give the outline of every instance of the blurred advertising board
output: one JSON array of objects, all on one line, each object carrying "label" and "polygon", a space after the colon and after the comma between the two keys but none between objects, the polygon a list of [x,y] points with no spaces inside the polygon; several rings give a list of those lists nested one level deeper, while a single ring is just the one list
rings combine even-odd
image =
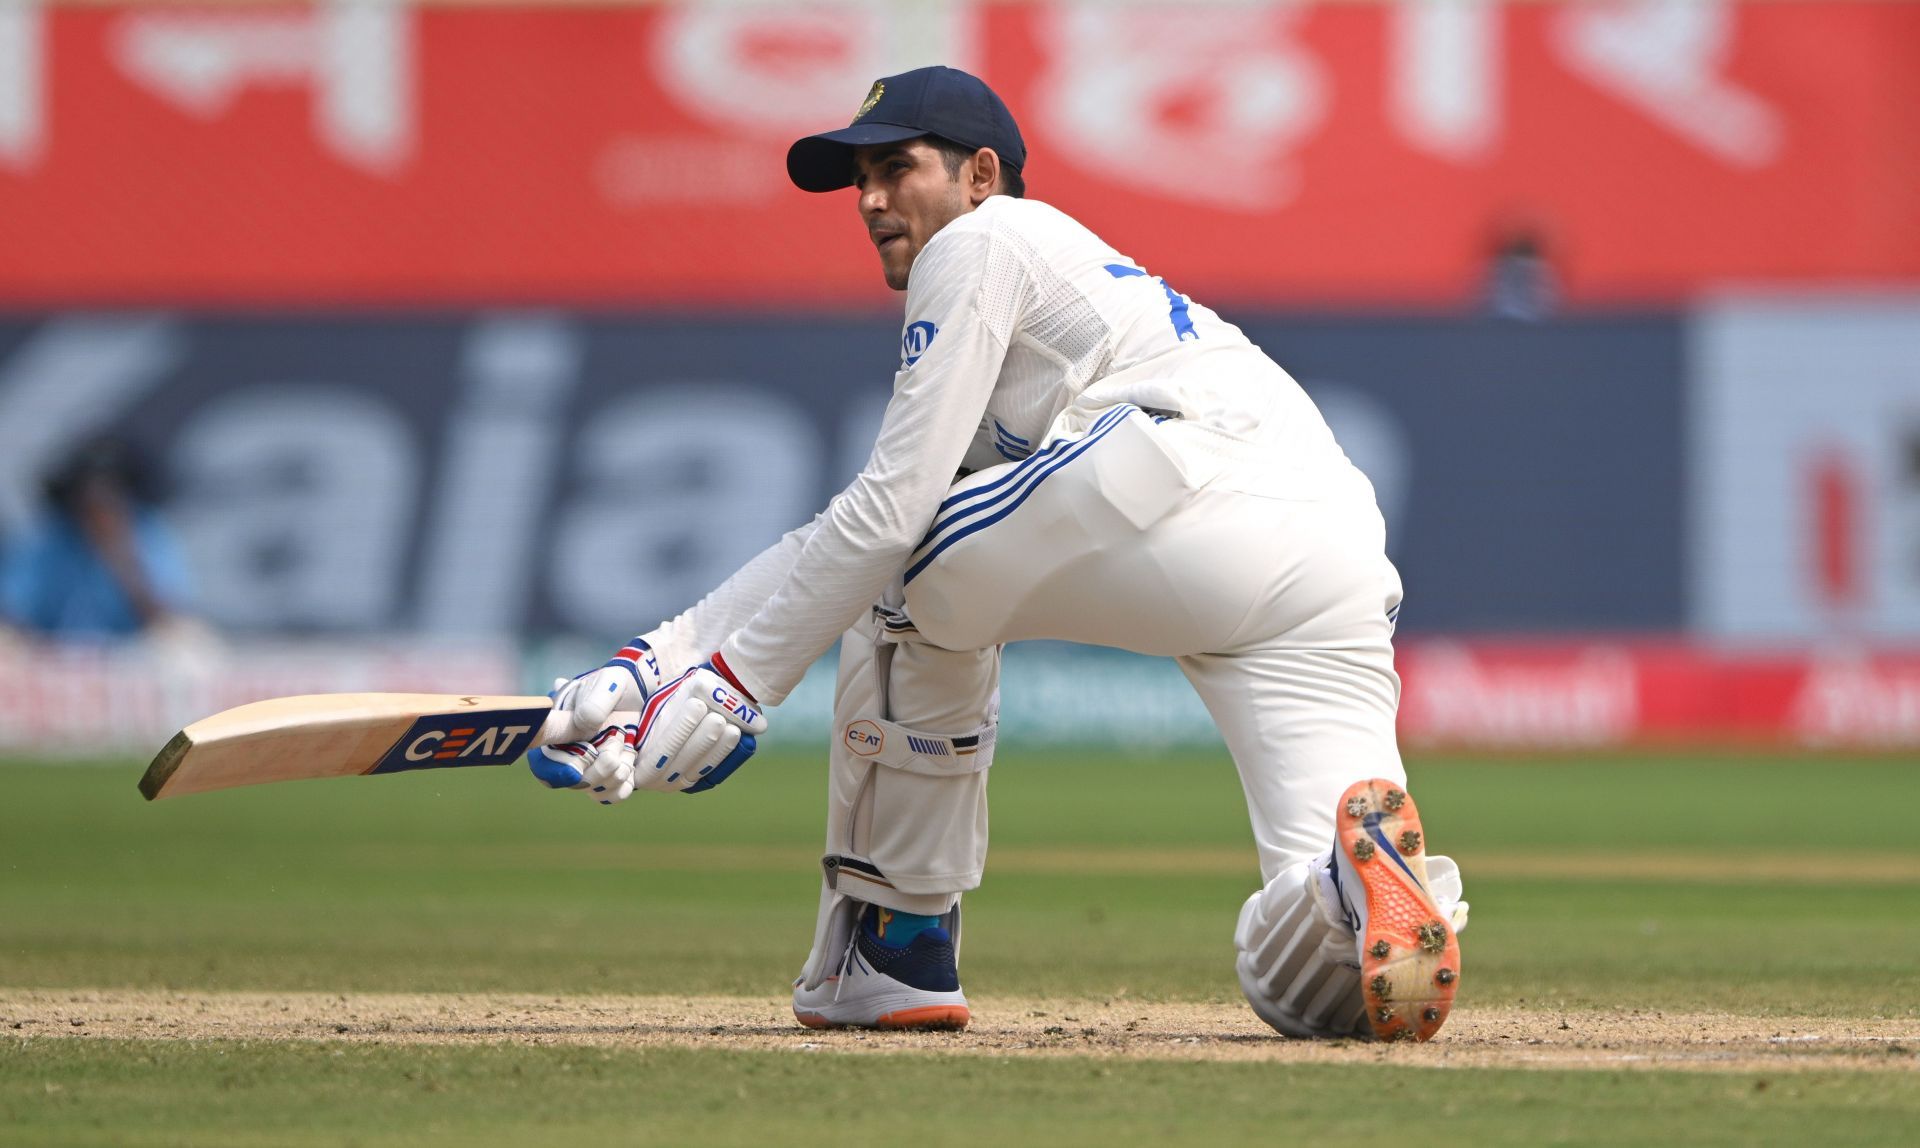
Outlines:
[{"label": "blurred advertising board", "polygon": [[[201,614],[234,633],[489,638],[576,633],[615,642],[690,604],[765,545],[819,511],[865,462],[897,359],[898,327],[889,319],[508,313],[372,316],[106,314],[0,320],[0,544],[38,512],[39,479],[88,436],[109,431],[132,441],[157,464],[165,512],[188,558]],[[1685,625],[1681,553],[1682,323],[1672,316],[1614,316],[1530,323],[1385,317],[1246,319],[1245,330],[1300,376],[1352,458],[1374,481],[1409,593],[1401,624],[1406,633],[1674,631]]]},{"label": "blurred advertising board", "polygon": [[1592,750],[1643,747],[1714,747],[1891,751],[1920,749],[1920,653],[1876,651],[1838,646],[1822,650],[1727,651],[1676,640],[1620,642],[1602,640],[1516,643],[1435,640],[1398,643],[1397,664],[1405,682],[1400,720],[1403,745],[1424,749]]},{"label": "blurred advertising board", "polygon": [[303,694],[370,691],[463,694],[519,694],[521,657],[512,645],[493,643],[446,644],[350,642],[316,643],[228,643],[190,631],[122,645],[33,645],[0,643],[0,752],[94,759],[157,752],[174,731],[214,712],[266,698]]},{"label": "blurred advertising board", "polygon": [[873,78],[935,61],[979,71],[1001,91],[1025,126],[1031,193],[1067,209],[1182,290],[1245,303],[1442,302],[1472,298],[1495,237],[1521,227],[1548,246],[1573,301],[1672,300],[1727,279],[1809,282],[1909,280],[1920,274],[1920,218],[1912,209],[1913,172],[1920,166],[1920,4],[1642,0],[1625,3],[1158,3],[828,0],[799,6],[713,2],[543,6],[376,3],[66,4],[5,0],[0,22],[0,299],[18,306],[339,303],[881,306],[886,300],[845,196],[807,196],[786,184],[782,156],[793,137],[847,122]]},{"label": "blurred advertising board", "polygon": [[[1920,749],[1920,654],[1850,651],[1718,654],[1677,642],[1558,641],[1528,643],[1409,639],[1397,643],[1404,688],[1400,719],[1402,743],[1410,751],[1568,752],[1703,747],[1793,751],[1913,752]],[[521,653],[507,644],[259,643],[145,643],[124,647],[0,647],[0,754],[90,759],[153,754],[177,728],[217,710],[268,697],[315,692],[541,693],[553,679],[596,664],[606,652],[583,642]],[[1224,749],[1206,711],[1171,661],[1048,643],[1022,643],[1007,650],[1002,681],[1002,740],[1010,748],[1153,753],[1176,747]],[[766,745],[781,752],[824,751],[830,730],[834,659],[829,654],[776,711]]]},{"label": "blurred advertising board", "polygon": [[1694,489],[1689,527],[1692,611],[1698,630],[1719,640],[1744,643],[1794,641],[1829,636],[1862,641],[1920,643],[1920,295],[1815,299],[1766,297],[1724,299],[1697,316],[1691,337],[1694,371],[1690,455]]}]

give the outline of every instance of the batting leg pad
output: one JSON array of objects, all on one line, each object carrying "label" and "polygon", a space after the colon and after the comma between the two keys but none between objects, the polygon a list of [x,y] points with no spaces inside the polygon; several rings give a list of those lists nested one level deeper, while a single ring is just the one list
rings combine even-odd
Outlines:
[{"label": "batting leg pad", "polygon": [[1309,1038],[1364,1038],[1370,1036],[1353,924],[1348,919],[1335,891],[1323,885],[1324,859],[1291,863],[1244,903],[1235,932],[1236,969],[1243,993],[1258,1016],[1284,1035]]},{"label": "batting leg pad", "polygon": [[[910,912],[940,912],[953,894],[977,887],[983,873],[987,840],[986,783],[994,752],[997,728],[999,650],[952,651],[891,634],[871,615],[843,635],[830,762],[830,801],[826,856],[847,859],[839,874],[840,890],[861,899]],[[938,908],[923,909],[906,902],[907,897],[936,895],[943,899]]]}]

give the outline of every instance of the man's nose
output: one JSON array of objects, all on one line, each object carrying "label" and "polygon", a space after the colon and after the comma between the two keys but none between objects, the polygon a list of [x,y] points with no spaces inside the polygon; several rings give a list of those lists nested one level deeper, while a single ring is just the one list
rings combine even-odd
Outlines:
[{"label": "man's nose", "polygon": [[885,211],[887,201],[883,190],[877,186],[870,186],[861,190],[859,205],[862,215],[871,215]]}]

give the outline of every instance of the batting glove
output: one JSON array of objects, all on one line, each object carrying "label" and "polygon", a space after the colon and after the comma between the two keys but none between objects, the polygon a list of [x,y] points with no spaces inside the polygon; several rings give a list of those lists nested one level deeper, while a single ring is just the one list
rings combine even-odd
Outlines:
[{"label": "batting glove", "polygon": [[582,776],[591,793],[605,805],[622,801],[636,789],[693,793],[706,792],[731,776],[757,749],[757,736],[767,731],[765,713],[706,664],[690,670],[655,694],[637,720],[624,726],[620,743],[606,742]]},{"label": "batting glove", "polygon": [[663,680],[657,655],[638,637],[597,671],[554,683],[554,714],[549,718],[543,740],[552,743],[529,751],[528,765],[538,780],[552,788],[584,789],[603,805],[623,801],[637,788],[690,792],[704,792],[729,777],[757,748],[756,734],[766,731],[766,718],[758,706],[706,663],[670,681]]}]

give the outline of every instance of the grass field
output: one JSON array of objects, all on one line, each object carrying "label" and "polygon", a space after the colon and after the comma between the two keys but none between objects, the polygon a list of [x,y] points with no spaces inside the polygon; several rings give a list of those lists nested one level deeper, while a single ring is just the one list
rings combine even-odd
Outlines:
[{"label": "grass field", "polygon": [[811,936],[824,767],[808,757],[768,757],[722,791],[604,808],[539,789],[517,769],[271,786],[146,805],[133,790],[139,767],[0,764],[0,1142],[31,1144],[385,1144],[825,1142],[911,1124],[918,1145],[999,1137],[1014,1143],[1270,1142],[1277,1136],[1399,1134],[1415,1112],[1422,1143],[1914,1143],[1920,1131],[1920,818],[1920,770],[1896,761],[1633,758],[1415,762],[1415,787],[1434,849],[1461,859],[1473,908],[1460,1006],[1444,1040],[1419,1049],[1309,1046],[1266,1038],[1239,1003],[1229,948],[1235,910],[1257,883],[1238,785],[1226,760],[1076,759],[1005,754],[993,773],[995,848],[986,887],[969,898],[964,972],[977,1023],[965,1037],[813,1035],[780,1018],[780,1001]]}]

